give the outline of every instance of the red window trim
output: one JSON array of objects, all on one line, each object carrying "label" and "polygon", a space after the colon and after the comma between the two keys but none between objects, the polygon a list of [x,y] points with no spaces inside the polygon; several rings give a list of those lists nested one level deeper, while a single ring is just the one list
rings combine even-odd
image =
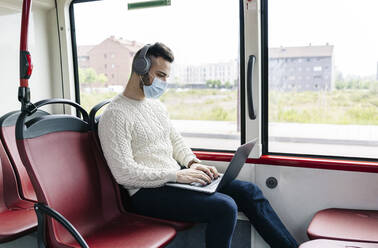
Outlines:
[{"label": "red window trim", "polygon": [[[341,160],[329,159],[311,158],[284,156],[267,155],[263,155],[260,159],[248,159],[246,163],[259,164],[263,164],[279,166],[285,166],[307,168],[311,168],[332,170],[353,171],[363,172],[378,173],[378,162],[360,161]],[[196,151],[195,153],[198,158],[202,160],[217,161],[230,162],[233,156],[233,153],[209,152]]]}]

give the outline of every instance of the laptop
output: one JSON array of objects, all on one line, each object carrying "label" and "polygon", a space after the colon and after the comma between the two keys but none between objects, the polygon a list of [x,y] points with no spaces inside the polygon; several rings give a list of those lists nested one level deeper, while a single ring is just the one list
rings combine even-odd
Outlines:
[{"label": "laptop", "polygon": [[210,184],[204,185],[196,182],[191,184],[177,183],[166,183],[165,185],[167,186],[180,188],[190,190],[207,193],[207,194],[211,194],[222,189],[223,187],[227,185],[236,178],[247,159],[257,140],[258,139],[254,139],[249,142],[245,144],[240,146],[235,153],[225,173],[223,174],[219,174],[218,178],[213,180]]}]

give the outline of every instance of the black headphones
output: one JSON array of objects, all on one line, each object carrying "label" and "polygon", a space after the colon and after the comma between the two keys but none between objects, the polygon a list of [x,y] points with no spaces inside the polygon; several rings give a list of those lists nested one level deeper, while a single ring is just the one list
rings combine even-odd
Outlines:
[{"label": "black headphones", "polygon": [[151,46],[150,44],[146,44],[140,51],[139,54],[135,57],[132,65],[133,71],[140,75],[145,75],[149,72],[151,65],[151,60],[146,55],[148,51]]}]

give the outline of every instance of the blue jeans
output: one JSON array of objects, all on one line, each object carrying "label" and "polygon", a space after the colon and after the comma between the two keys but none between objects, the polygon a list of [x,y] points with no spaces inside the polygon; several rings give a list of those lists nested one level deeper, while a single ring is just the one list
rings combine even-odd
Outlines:
[{"label": "blue jeans", "polygon": [[234,180],[226,187],[220,191],[210,195],[203,193],[171,187],[164,186],[157,188],[143,188],[131,197],[131,202],[133,211],[139,214],[159,218],[178,221],[188,222],[207,223],[206,234],[206,248],[215,248],[230,247],[233,233],[236,225],[238,209],[243,212],[249,218],[250,222],[267,243],[273,248],[297,248],[298,244],[287,230],[273,209],[268,201],[257,186],[251,183],[238,180]]}]

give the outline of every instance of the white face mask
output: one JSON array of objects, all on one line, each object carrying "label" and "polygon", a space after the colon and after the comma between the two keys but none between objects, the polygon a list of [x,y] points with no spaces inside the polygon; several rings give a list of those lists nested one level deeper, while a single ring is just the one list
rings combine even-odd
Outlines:
[{"label": "white face mask", "polygon": [[155,77],[151,85],[149,86],[143,85],[143,89],[145,97],[150,98],[158,98],[166,92],[168,84],[164,81],[157,77]]}]

